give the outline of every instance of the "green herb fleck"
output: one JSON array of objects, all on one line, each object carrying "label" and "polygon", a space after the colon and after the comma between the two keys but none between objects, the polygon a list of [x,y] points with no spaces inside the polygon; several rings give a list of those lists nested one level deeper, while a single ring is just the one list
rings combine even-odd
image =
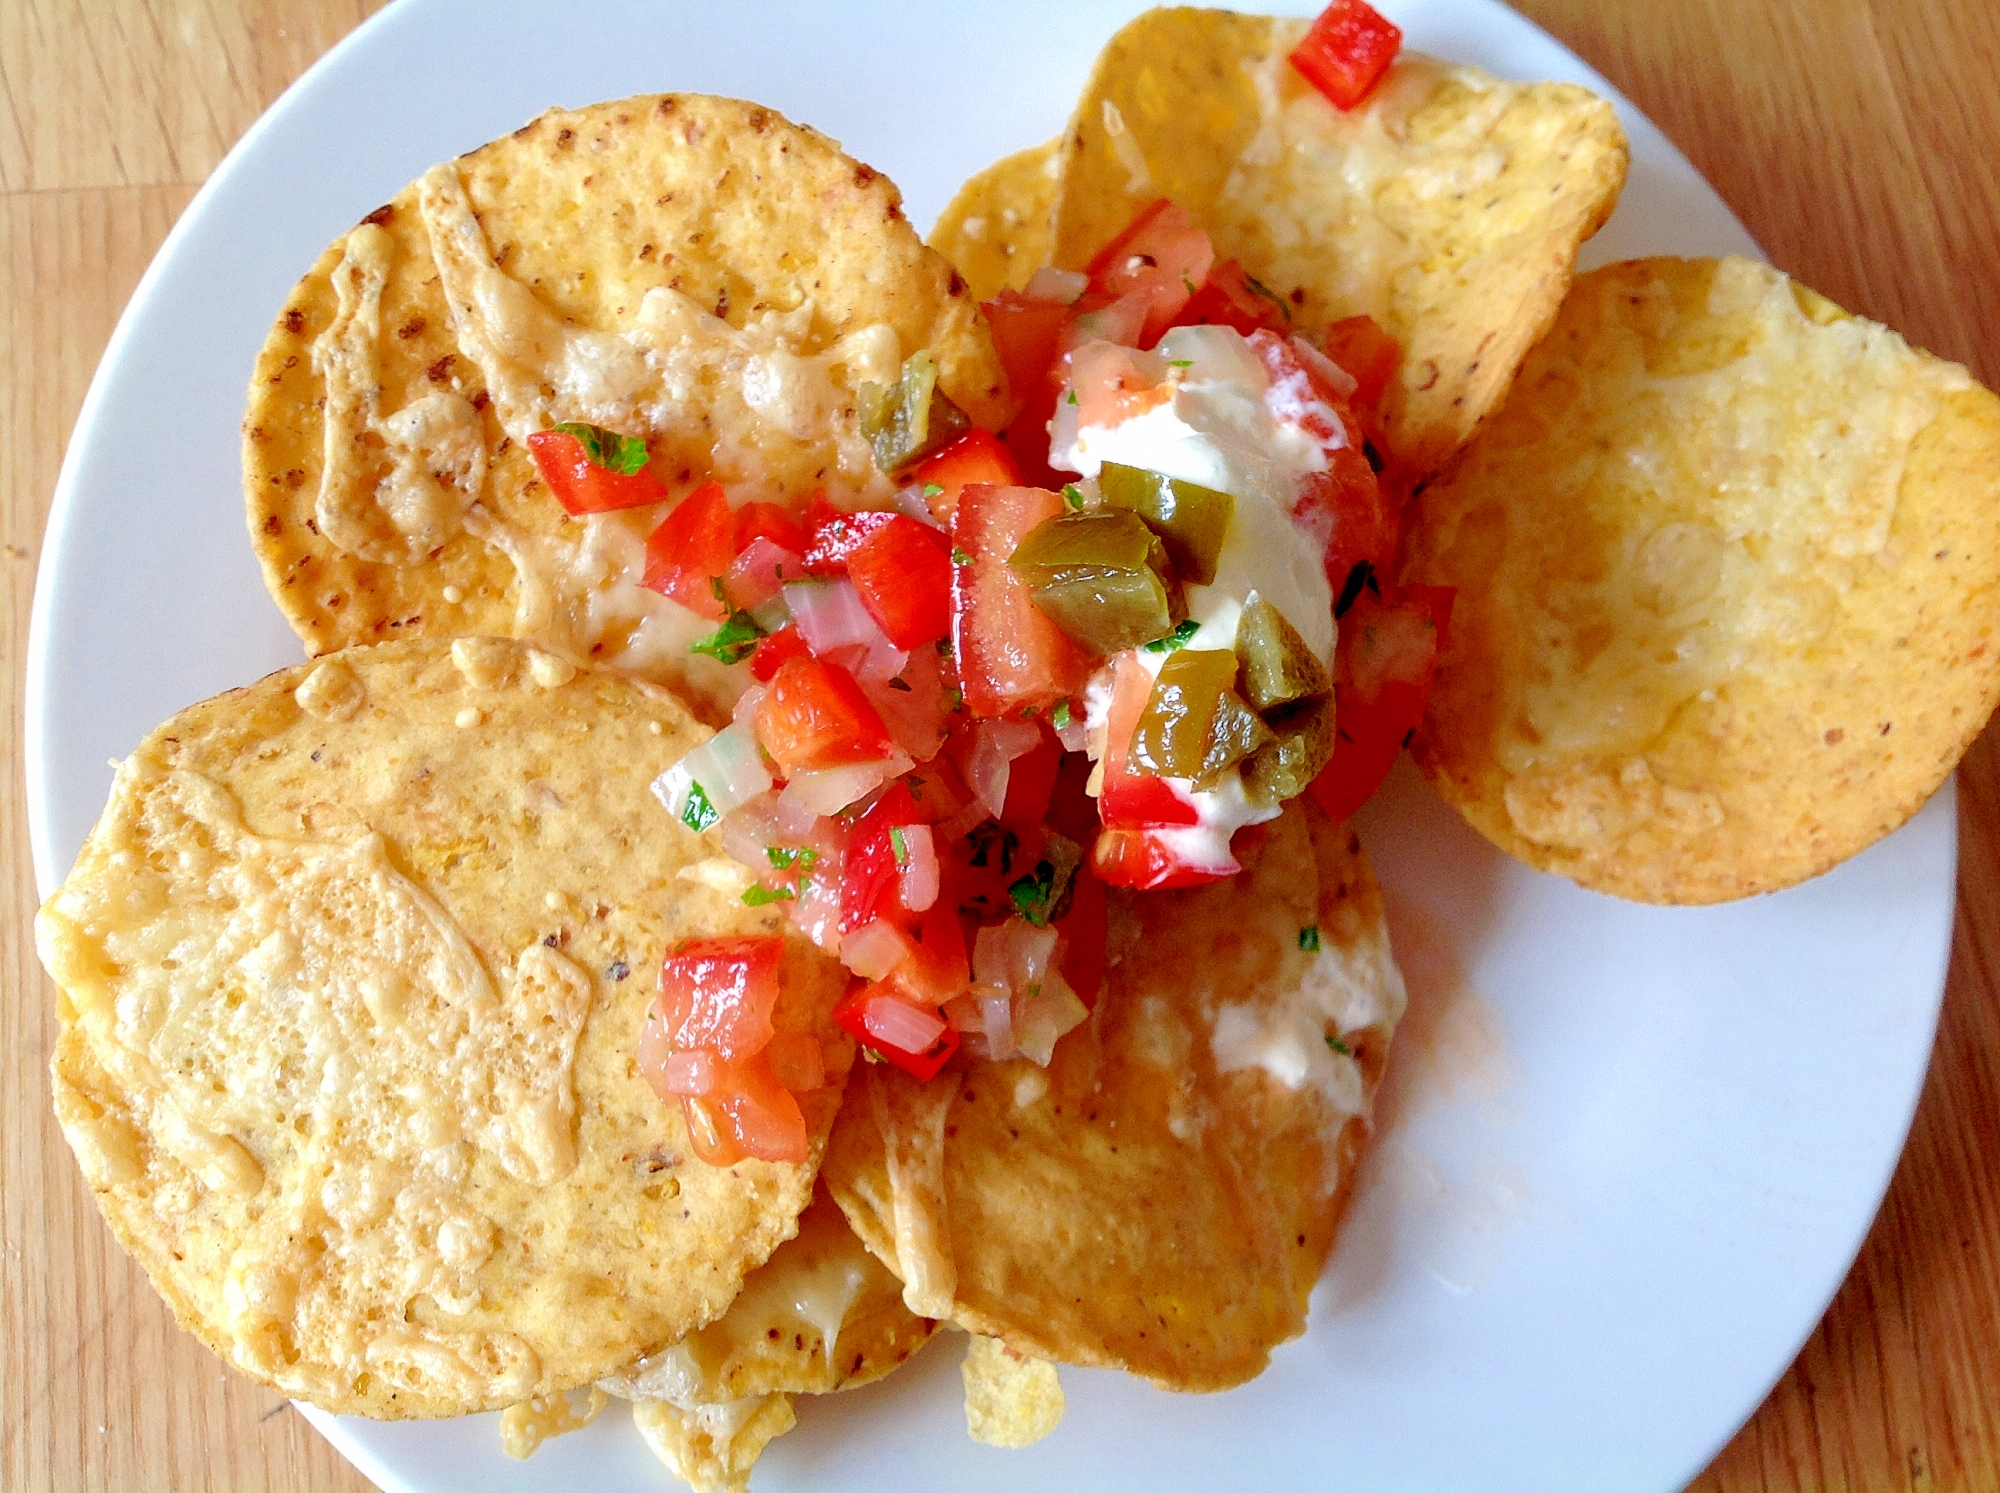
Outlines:
[{"label": "green herb fleck", "polygon": [[1074,484],[1066,484],[1062,490],[1062,494],[1069,508],[1073,511],[1080,511],[1084,506],[1084,498],[1079,488]]},{"label": "green herb fleck", "polygon": [[865,1062],[878,1065],[882,1064],[887,1061],[878,1051],[862,1043],[860,1047],[861,1055]]},{"label": "green herb fleck", "polygon": [[771,865],[778,869],[797,869],[802,872],[810,872],[816,863],[817,851],[810,847],[796,849],[780,846],[767,846],[765,853]]},{"label": "green herb fleck", "polygon": [[734,665],[749,657],[765,634],[764,630],[749,613],[738,610],[717,630],[690,645],[690,651],[711,656],[726,665]]},{"label": "green herb fleck", "polygon": [[1183,272],[1182,277],[1183,285],[1188,295],[1192,296],[1196,293],[1197,288],[1187,274]]},{"label": "green herb fleck", "polygon": [[794,900],[796,895],[791,887],[781,887],[774,890],[756,884],[742,892],[742,900],[746,905],[754,907],[785,900]]},{"label": "green herb fleck", "polygon": [[697,782],[692,782],[687,797],[679,816],[681,823],[698,832],[702,832],[719,822],[720,816],[702,786]]},{"label": "green herb fleck", "polygon": [[923,485],[922,496],[927,500],[943,495],[944,489],[940,484],[927,482]]},{"label": "green herb fleck", "polygon": [[1072,406],[1077,406],[1081,403],[1075,391],[1072,390],[1067,393],[1065,402]]},{"label": "green herb fleck", "polygon": [[1065,698],[1057,702],[1051,714],[1051,722],[1055,729],[1060,730],[1067,728],[1072,723],[1072,714],[1069,700]]},{"label": "green herb fleck", "polygon": [[1352,1056],[1352,1050],[1337,1036],[1328,1035],[1325,1039],[1328,1046],[1332,1051],[1344,1056]]},{"label": "green herb fleck", "polygon": [[1033,873],[1016,880],[1009,885],[1009,897],[1019,915],[1030,924],[1039,927],[1047,924],[1054,883],[1054,865],[1046,859],[1038,862]]},{"label": "green herb fleck", "polygon": [[712,594],[717,601],[727,604],[727,598],[724,586],[723,579],[719,576],[710,576],[709,581]]},{"label": "green herb fleck", "polygon": [[1244,278],[1249,288],[1256,294],[1268,300],[1280,310],[1287,322],[1291,321],[1291,310],[1285,300],[1255,278],[1246,274]]},{"label": "green herb fleck", "polygon": [[1298,938],[1298,946],[1300,950],[1313,953],[1320,952],[1322,946],[1320,931],[1316,925],[1307,925],[1301,929]]},{"label": "green herb fleck", "polygon": [[962,548],[955,545],[952,549],[950,557],[953,564],[957,566],[968,566],[972,563],[971,556]]},{"label": "green herb fleck", "polygon": [[1144,650],[1155,653],[1171,653],[1181,648],[1196,635],[1201,624],[1191,618],[1183,621],[1170,633],[1163,637],[1144,644]]},{"label": "green herb fleck", "polygon": [[1193,366],[1193,360],[1189,359],[1175,359],[1168,361],[1168,367],[1183,369]]},{"label": "green herb fleck", "polygon": [[908,868],[909,856],[902,827],[891,827],[890,840],[893,857],[898,868]]},{"label": "green herb fleck", "polygon": [[555,431],[573,436],[582,444],[587,460],[599,468],[629,476],[635,474],[647,465],[649,457],[645,442],[598,426],[579,422],[564,422],[552,427]]}]

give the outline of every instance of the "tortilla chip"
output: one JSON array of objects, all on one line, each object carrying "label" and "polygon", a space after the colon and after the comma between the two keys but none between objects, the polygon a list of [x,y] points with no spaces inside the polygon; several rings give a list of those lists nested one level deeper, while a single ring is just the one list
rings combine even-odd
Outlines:
[{"label": "tortilla chip", "polygon": [[[1326,1257],[1367,1129],[1366,1114],[1404,993],[1390,956],[1378,888],[1351,832],[1311,805],[1293,804],[1232,880],[1193,891],[1114,895],[1107,988],[1088,1022],[1063,1038],[1046,1073],[1025,1060],[969,1063],[937,1128],[907,1103],[916,1081],[878,1065],[863,1065],[829,1146],[823,1179],[867,1245],[908,1282],[907,1239],[933,1238],[955,1283],[951,1319],[1020,1353],[1063,1363],[1125,1368],[1169,1389],[1215,1390],[1246,1381],[1266,1365],[1271,1347],[1303,1331],[1308,1296]],[[930,1146],[944,1187],[902,1189],[889,1155]],[[927,1214],[922,1230],[904,1229],[903,1210]],[[1317,928],[1320,953],[1302,950],[1304,928]]]},{"label": "tortilla chip", "polygon": [[[251,1377],[334,1411],[397,1419],[495,1409],[587,1384],[721,1315],[746,1274],[795,1231],[853,1051],[830,1017],[845,975],[778,916],[676,875],[714,851],[668,824],[648,784],[706,734],[666,691],[571,665],[517,642],[404,642],[339,654],[188,709],[150,735],[119,768],[110,804],[68,878],[37,916],[37,946],[62,995],[52,1076],[57,1115],[104,1215],[184,1324]],[[680,937],[758,932],[784,936],[783,993],[774,1024],[821,1041],[831,1080],[801,1101],[816,1145],[808,1164],[711,1166],[694,1158],[679,1107],[662,1103],[637,1070],[633,1051],[664,951]]]},{"label": "tortilla chip", "polygon": [[951,261],[963,275],[973,295],[983,302],[1007,288],[1023,289],[1036,269],[1049,262],[1052,212],[1059,168],[1056,139],[1005,157],[966,181],[940,216],[928,240],[931,246]]},{"label": "tortilla chip", "polygon": [[1577,248],[1609,217],[1625,177],[1628,149],[1611,104],[1572,84],[1506,84],[1472,68],[1405,53],[1361,106],[1337,111],[1287,62],[1308,22],[1175,7],[1147,12],[1117,34],[1102,53],[1067,133],[1054,215],[1054,262],[1080,268],[1151,200],[1170,196],[1208,232],[1218,257],[1234,257],[1291,307],[1294,326],[1311,331],[1347,315],[1368,314],[1397,339],[1406,356],[1384,402],[1385,435],[1396,453],[1422,474],[1435,470],[1503,396],[1520,360],[1548,327],[1572,276]]},{"label": "tortilla chip", "polygon": [[585,1389],[572,1390],[562,1395],[531,1398],[508,1407],[501,1415],[502,1450],[513,1460],[526,1460],[547,1440],[582,1429],[592,1423],[608,1402],[610,1398],[602,1388],[593,1385]]},{"label": "tortilla chip", "polygon": [[663,1400],[634,1404],[634,1418],[644,1440],[665,1465],[696,1493],[747,1493],[751,1472],[765,1447],[797,1424],[790,1397],[775,1394],[742,1401],[685,1409]]},{"label": "tortilla chip", "polygon": [[1065,1409],[1065,1398],[1054,1366],[1043,1360],[1016,1353],[1000,1339],[972,1334],[961,1366],[968,1432],[974,1441],[1006,1449],[1029,1446],[1049,1435],[1059,1424]]},{"label": "tortilla chip", "polygon": [[719,689],[720,666],[685,651],[712,624],[636,584],[661,505],[572,520],[543,485],[523,443],[529,433],[569,419],[649,439],[654,469],[675,497],[712,476],[742,495],[799,502],[822,486],[840,502],[887,501],[892,488],[859,434],[853,396],[861,381],[892,379],[906,354],[933,349],[943,389],[982,425],[1005,417],[1005,386],[977,305],[951,266],[917,239],[892,183],[821,136],[756,105],[696,95],[660,95],[547,113],[515,133],[429,172],[325,253],[289,297],[256,364],[244,426],[244,476],[251,534],[270,591],[312,653],[411,634],[528,636],[581,661],[611,662],[665,683]]},{"label": "tortilla chip", "polygon": [[1553,333],[1530,356],[1510,399],[1452,469],[1419,497],[1406,577],[1460,588],[1416,757],[1442,794],[1510,855],[1599,890],[1648,902],[1709,903],[1790,885],[1826,870],[1902,824],[1942,782],[2000,699],[2000,405],[1964,372],[1750,261],[1655,259],[1610,266],[1579,278]]}]

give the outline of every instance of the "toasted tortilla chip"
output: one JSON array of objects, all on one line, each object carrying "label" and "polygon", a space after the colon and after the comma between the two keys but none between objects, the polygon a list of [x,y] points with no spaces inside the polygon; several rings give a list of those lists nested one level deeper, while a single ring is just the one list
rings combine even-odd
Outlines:
[{"label": "toasted tortilla chip", "polygon": [[927,242],[957,267],[975,297],[983,302],[1007,288],[1022,289],[1036,269],[1049,262],[1052,213],[1060,164],[1057,140],[1052,140],[1001,159],[966,181],[939,217]]},{"label": "toasted tortilla chip", "polygon": [[1624,180],[1628,147],[1610,104],[1574,84],[1507,84],[1474,69],[1406,52],[1355,111],[1336,111],[1287,61],[1308,22],[1185,8],[1148,11],[1117,34],[1101,55],[1066,136],[1054,217],[1054,262],[1079,268],[1153,199],[1171,196],[1207,231],[1219,257],[1233,256],[1290,306],[1295,327],[1315,331],[1336,318],[1367,313],[1396,338],[1406,356],[1384,402],[1385,435],[1396,453],[1421,473],[1435,470],[1504,394],[1521,357],[1547,329],[1573,273],[1576,250],[1609,216]]},{"label": "toasted tortilla chip", "polygon": [[1000,1339],[971,1335],[961,1366],[968,1433],[976,1442],[1003,1448],[1022,1448],[1043,1439],[1059,1425],[1065,1408],[1065,1398],[1054,1366],[1043,1360],[1015,1352]]},{"label": "toasted tortilla chip", "polygon": [[[1125,1368],[1169,1389],[1215,1390],[1243,1382],[1262,1370],[1273,1346],[1303,1331],[1308,1296],[1327,1254],[1366,1131],[1366,1113],[1403,1000],[1374,879],[1351,832],[1310,805],[1294,804],[1235,879],[1199,890],[1114,896],[1108,983],[1090,1021],[1062,1039],[1047,1072],[1024,1060],[966,1065],[940,1126],[908,1097],[925,1086],[880,1065],[862,1065],[830,1145],[823,1179],[863,1239],[907,1283],[921,1270],[955,1281],[951,1319],[1022,1354],[1064,1363]],[[903,1187],[889,1157],[931,1148],[943,1188]],[[927,1213],[923,1229],[904,1228],[905,1209]],[[1317,928],[1320,953],[1302,950],[1304,928]],[[941,1259],[911,1259],[912,1240]]]},{"label": "toasted tortilla chip", "polygon": [[713,476],[741,497],[800,501],[821,487],[842,503],[886,500],[892,488],[859,434],[853,394],[863,380],[892,381],[904,356],[926,347],[937,355],[942,388],[983,425],[1004,417],[1005,386],[975,302],[952,267],[917,239],[892,183],[821,136],[752,103],[664,94],[545,114],[518,132],[432,170],[327,251],[289,297],[256,364],[244,426],[244,475],[251,535],[270,590],[311,653],[414,634],[527,636],[581,661],[612,662],[662,682],[721,692],[719,667],[686,651],[712,624],[639,585],[645,542],[665,504],[572,520],[542,484],[524,440],[561,420],[592,423],[649,441],[653,467],[675,497]]},{"label": "toasted tortilla chip", "polygon": [[1530,355],[1512,396],[1451,471],[1422,495],[1409,545],[1408,579],[1460,588],[1416,757],[1439,789],[1483,833],[1515,857],[1600,890],[1648,902],[1708,903],[1787,886],[1828,869],[1903,823],[1941,783],[2000,700],[2000,403],[1964,373],[1756,263],[1659,259],[1609,266],[1579,279],[1552,334]]},{"label": "toasted tortilla chip", "polygon": [[526,1460],[547,1440],[582,1429],[592,1423],[611,1398],[602,1388],[592,1385],[585,1389],[576,1389],[561,1395],[531,1398],[508,1407],[501,1415],[502,1448],[511,1459]]},{"label": "toasted tortilla chip", "polygon": [[[57,1115],[105,1217],[185,1325],[253,1378],[338,1412],[399,1419],[495,1409],[587,1384],[723,1314],[744,1276],[796,1230],[853,1049],[830,1019],[845,975],[778,917],[677,875],[713,850],[667,825],[648,784],[706,734],[668,693],[503,640],[419,640],[345,652],[190,708],[151,734],[119,768],[110,804],[70,875],[37,916],[37,947],[62,992],[52,1077]],[[636,1069],[634,1049],[664,951],[682,936],[777,932],[786,942],[776,1027],[820,1040],[831,1082],[801,1100],[815,1144],[809,1164],[711,1166],[694,1158],[679,1107],[663,1104]]]},{"label": "toasted tortilla chip", "polygon": [[790,1397],[774,1394],[751,1399],[686,1409],[664,1400],[635,1403],[634,1420],[647,1444],[660,1460],[695,1493],[747,1493],[751,1473],[764,1448],[797,1424]]}]

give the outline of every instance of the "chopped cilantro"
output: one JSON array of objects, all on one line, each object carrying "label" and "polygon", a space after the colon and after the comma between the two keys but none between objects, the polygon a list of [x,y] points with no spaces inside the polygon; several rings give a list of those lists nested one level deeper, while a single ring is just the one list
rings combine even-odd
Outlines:
[{"label": "chopped cilantro", "polygon": [[1047,926],[1053,892],[1055,871],[1051,861],[1043,860],[1038,862],[1033,873],[1015,880],[1008,887],[1009,896],[1016,910],[1023,919],[1034,926]]},{"label": "chopped cilantro", "polygon": [[1080,511],[1084,505],[1084,498],[1079,488],[1074,484],[1066,484],[1062,490],[1062,494],[1069,508],[1073,511]]},{"label": "chopped cilantro", "polygon": [[712,594],[717,601],[727,604],[727,599],[723,579],[719,576],[710,576],[709,581]]},{"label": "chopped cilantro", "polygon": [[1066,394],[1065,402],[1072,406],[1077,406],[1080,402],[1076,393],[1073,389]]},{"label": "chopped cilantro", "polygon": [[1172,359],[1168,361],[1168,367],[1183,369],[1191,367],[1194,361],[1190,359]]},{"label": "chopped cilantro", "polygon": [[1070,701],[1066,698],[1058,701],[1051,712],[1051,723],[1055,729],[1060,730],[1068,727],[1072,720]]},{"label": "chopped cilantro", "polygon": [[1196,293],[1197,288],[1189,276],[1183,271],[1182,277],[1183,285],[1188,295],[1192,296]]},{"label": "chopped cilantro", "polygon": [[1268,300],[1280,310],[1288,323],[1291,319],[1291,309],[1284,299],[1253,277],[1246,274],[1244,278],[1249,288],[1256,294]]},{"label": "chopped cilantro", "polygon": [[649,457],[645,442],[598,426],[579,422],[564,422],[552,427],[556,431],[573,436],[582,444],[586,457],[594,466],[625,475],[634,475],[648,464]]},{"label": "chopped cilantro", "polygon": [[1321,952],[1321,932],[1316,925],[1307,925],[1301,929],[1298,938],[1298,946],[1300,950],[1314,953]]},{"label": "chopped cilantro", "polygon": [[697,832],[702,832],[719,822],[720,816],[699,782],[690,783],[688,795],[679,816],[680,822]]},{"label": "chopped cilantro", "polygon": [[906,868],[909,864],[909,855],[902,827],[891,827],[890,840],[894,860],[898,868]]},{"label": "chopped cilantro", "polygon": [[802,872],[810,872],[816,863],[817,851],[810,847],[796,849],[774,845],[764,848],[767,858],[773,867],[779,869],[797,869]]},{"label": "chopped cilantro", "polygon": [[1352,1056],[1352,1050],[1337,1036],[1329,1035],[1325,1039],[1328,1046],[1332,1051],[1345,1056]]},{"label": "chopped cilantro", "polygon": [[1170,653],[1182,647],[1195,636],[1199,629],[1200,624],[1192,618],[1183,621],[1170,633],[1163,637],[1144,644],[1144,650],[1155,653]]},{"label": "chopped cilantro", "polygon": [[718,629],[690,645],[690,651],[712,656],[727,666],[737,664],[754,652],[758,642],[765,636],[764,630],[749,613],[738,610]]},{"label": "chopped cilantro", "polygon": [[785,900],[794,900],[796,895],[791,887],[783,887],[773,890],[760,885],[755,885],[742,892],[742,900],[746,905],[754,907]]},{"label": "chopped cilantro", "polygon": [[968,566],[972,563],[971,556],[961,547],[954,545],[950,557],[953,564],[957,566]]},{"label": "chopped cilantro", "polygon": [[923,485],[922,496],[927,500],[943,495],[944,489],[940,484],[928,482]]}]

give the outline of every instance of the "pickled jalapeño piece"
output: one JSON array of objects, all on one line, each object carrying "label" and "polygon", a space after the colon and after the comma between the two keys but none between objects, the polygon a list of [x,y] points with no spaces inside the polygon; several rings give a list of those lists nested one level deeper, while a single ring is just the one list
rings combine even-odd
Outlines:
[{"label": "pickled jalape\u00f1o piece", "polygon": [[1104,501],[1112,507],[1136,512],[1164,541],[1177,572],[1192,584],[1212,584],[1234,510],[1235,500],[1231,495],[1147,470],[1106,462],[1097,477]]},{"label": "pickled jalape\u00f1o piece", "polygon": [[936,361],[928,349],[913,354],[904,362],[899,383],[890,387],[866,382],[858,390],[858,410],[861,433],[871,440],[878,468],[890,475],[937,451],[972,427],[970,419],[938,386]]},{"label": "pickled jalape\u00f1o piece", "polygon": [[1160,636],[1185,615],[1184,597],[1161,542],[1137,516],[1114,509],[1060,515],[1034,528],[1010,556],[1009,564],[1029,586],[1036,605],[1079,645],[1100,655],[1111,655]]},{"label": "pickled jalape\u00f1o piece", "polygon": [[1278,609],[1253,592],[1241,611],[1235,647],[1241,664],[1238,688],[1249,705],[1259,712],[1267,712],[1278,706],[1328,693],[1333,686],[1326,669]]},{"label": "pickled jalape\u00f1o piece", "polygon": [[1167,657],[1139,719],[1130,750],[1130,762],[1139,772],[1194,779],[1198,787],[1210,786],[1233,765],[1268,740],[1269,732],[1234,692],[1237,660],[1231,651],[1182,649]]},{"label": "pickled jalape\u00f1o piece", "polygon": [[1253,805],[1272,807],[1299,795],[1331,760],[1336,742],[1334,696],[1320,695],[1273,713],[1267,720],[1272,738],[1244,762],[1242,772],[1246,793]]},{"label": "pickled jalape\u00f1o piece", "polygon": [[1213,790],[1230,771],[1273,740],[1272,732],[1234,691],[1225,691],[1218,701],[1200,774],[1194,778],[1194,787],[1199,791]]}]

